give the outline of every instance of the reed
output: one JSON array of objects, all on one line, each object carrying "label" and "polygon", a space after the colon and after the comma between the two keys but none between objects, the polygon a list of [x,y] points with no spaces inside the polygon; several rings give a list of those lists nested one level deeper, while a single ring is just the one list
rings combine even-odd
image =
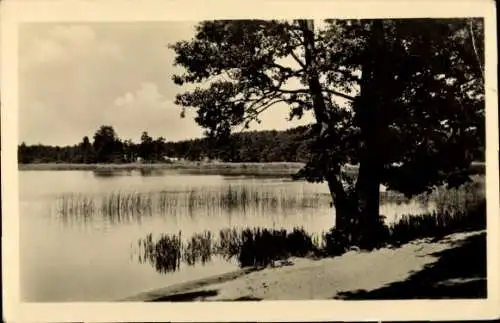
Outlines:
[{"label": "reed", "polygon": [[[405,215],[397,222],[388,226],[389,232],[387,242],[394,245],[400,245],[415,239],[430,237],[437,239],[441,238],[446,235],[463,231],[486,229],[486,199],[478,200],[474,198],[472,201],[466,200],[455,201],[455,205],[450,205],[448,202],[438,208],[440,210],[435,212],[419,215]],[[461,205],[467,204],[466,209]]]},{"label": "reed", "polygon": [[152,234],[148,234],[144,239],[139,240],[139,247],[141,248],[141,252],[139,255],[139,261],[143,263],[147,262],[156,268],[156,270],[161,273],[166,273],[175,271],[180,268],[181,260],[181,232],[177,235],[162,234],[157,241],[153,241]]},{"label": "reed", "polygon": [[88,196],[81,194],[64,194],[59,199],[59,213],[69,216],[83,214],[87,216],[100,215],[107,217],[113,220],[117,220],[153,214],[170,214],[185,213],[192,214],[198,211],[202,211],[208,214],[220,213],[221,210],[241,212],[243,213],[250,209],[265,210],[276,210],[317,208],[328,204],[330,197],[326,194],[307,194],[303,192],[292,193],[284,190],[268,190],[258,187],[250,187],[242,185],[229,185],[221,189],[211,189],[207,188],[193,189],[186,192],[176,192],[166,191],[137,193],[139,192],[112,192],[98,196]]},{"label": "reed", "polygon": [[64,217],[72,216],[79,217],[86,217],[90,216],[94,214],[96,210],[96,206],[95,202],[91,197],[80,194],[71,194],[62,196],[58,203],[57,209],[60,214]]},{"label": "reed", "polygon": [[181,241],[181,234],[162,234],[158,240],[154,241],[151,234],[138,241],[140,250],[139,259],[140,263],[148,262],[155,267],[158,272],[163,273],[171,272],[179,269],[181,262],[189,266],[200,264],[205,264],[211,260],[213,256],[218,256],[228,261],[236,259],[240,267],[246,267],[250,266],[261,267],[269,265],[278,260],[283,260],[292,256],[302,257],[319,249],[314,243],[312,237],[301,228],[295,228],[289,232],[283,229],[279,230],[258,227],[239,229],[231,228],[220,230],[218,238],[209,231],[194,234],[185,241]]},{"label": "reed", "polygon": [[183,249],[183,259],[188,265],[192,266],[198,263],[204,264],[210,261],[214,252],[212,244],[212,233],[209,231],[203,231],[205,232],[195,234],[189,239],[186,245]]},{"label": "reed", "polygon": [[[221,188],[200,188],[183,191],[135,192],[112,192],[98,196],[79,194],[65,194],[58,199],[58,212],[66,217],[90,217],[94,215],[107,217],[112,221],[123,221],[154,214],[170,215],[185,214],[193,215],[198,212],[208,215],[219,214],[223,211],[234,212],[243,214],[250,210],[265,211],[303,210],[305,212],[329,205],[331,197],[324,193],[310,193],[265,187],[230,184]],[[410,200],[401,194],[393,192],[382,192],[381,197],[381,203],[408,203],[412,201],[425,205],[432,203],[432,207],[439,214],[453,213],[457,211],[471,208],[479,204],[485,198],[484,189],[484,177],[478,177],[472,182],[464,185],[457,189],[451,189],[440,187],[429,193],[421,194]]]},{"label": "reed", "polygon": [[[263,267],[274,264],[278,260],[282,260],[292,257],[304,257],[309,255],[338,256],[349,250],[351,246],[349,240],[340,233],[333,229],[318,236],[308,233],[302,227],[296,227],[291,230],[255,227],[251,228],[227,228],[219,231],[217,236],[208,231],[195,234],[183,242],[180,234],[163,234],[157,241],[153,241],[151,233],[138,243],[143,252],[140,255],[140,261],[146,259],[161,273],[171,272],[179,269],[181,262],[191,266],[210,262],[213,256],[219,256],[228,261],[235,259],[241,267]],[[379,246],[385,246],[390,245],[397,246],[416,239],[430,237],[438,239],[452,233],[470,230],[480,230],[486,228],[486,201],[482,199],[467,203],[468,207],[464,210],[461,203],[457,203],[456,208],[447,210],[442,213],[434,212],[421,215],[405,215],[399,221],[388,226],[384,225],[384,235],[380,237]]]}]

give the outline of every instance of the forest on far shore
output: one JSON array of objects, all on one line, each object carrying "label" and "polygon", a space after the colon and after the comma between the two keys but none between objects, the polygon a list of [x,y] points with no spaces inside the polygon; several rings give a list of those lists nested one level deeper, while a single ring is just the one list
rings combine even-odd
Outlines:
[{"label": "forest on far shore", "polygon": [[302,126],[283,131],[270,130],[241,132],[232,134],[227,138],[217,141],[207,138],[200,138],[175,142],[169,141],[162,137],[155,139],[149,136],[147,132],[143,132],[139,143],[120,139],[112,126],[101,126],[96,132],[92,139],[84,136],[79,144],[63,147],[39,144],[35,145],[27,145],[23,142],[18,148],[18,162],[22,164],[43,163],[126,163],[135,162],[139,160],[152,163],[173,160],[199,161],[204,160],[218,160],[226,162],[307,162],[309,154],[308,126]]}]

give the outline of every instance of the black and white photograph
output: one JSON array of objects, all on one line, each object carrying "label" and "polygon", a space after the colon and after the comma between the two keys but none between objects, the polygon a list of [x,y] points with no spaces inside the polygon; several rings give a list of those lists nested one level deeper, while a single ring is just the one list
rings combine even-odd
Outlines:
[{"label": "black and white photograph", "polygon": [[[335,318],[336,307],[349,306],[351,318],[362,314],[362,305],[397,309],[400,305],[386,301],[424,302],[416,316],[441,309],[440,301],[457,302],[450,313],[464,313],[469,300],[478,316],[493,312],[492,301],[498,301],[498,250],[498,214],[498,126],[494,6],[478,0],[477,14],[415,15],[408,6],[405,14],[360,16],[325,12],[323,1],[315,3],[317,15],[306,15],[290,1],[291,15],[260,16],[255,4],[242,5],[257,15],[226,17],[204,6],[197,18],[195,5],[187,6],[185,19],[151,10],[152,17],[121,13],[117,2],[115,14],[96,18],[97,3],[80,7],[82,14],[66,10],[66,19],[37,19],[36,5],[25,20],[3,9],[11,33],[2,30],[2,49],[16,55],[2,60],[2,222],[11,221],[8,250],[2,241],[4,258],[15,253],[16,291],[3,297],[16,296],[18,304],[31,305],[111,304],[128,310],[137,306],[184,306],[203,318],[196,306],[217,306],[217,316],[240,305],[259,311],[259,305],[272,312],[275,301],[280,301],[273,318],[283,311],[298,311],[303,301],[320,301]],[[356,7],[375,5],[360,1]]]}]

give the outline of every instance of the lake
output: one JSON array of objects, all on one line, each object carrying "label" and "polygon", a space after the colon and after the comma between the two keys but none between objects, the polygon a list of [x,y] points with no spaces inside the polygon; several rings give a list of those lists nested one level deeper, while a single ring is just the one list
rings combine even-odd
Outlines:
[{"label": "lake", "polygon": [[[221,229],[255,227],[291,229],[302,226],[307,232],[319,235],[331,227],[335,221],[326,184],[316,184],[279,178],[242,177],[177,173],[173,171],[103,173],[81,170],[71,171],[19,171],[20,201],[20,248],[21,296],[24,301],[40,302],[89,301],[115,301],[146,291],[170,285],[220,274],[238,269],[238,263],[215,258],[203,265],[181,265],[178,271],[166,273],[158,271],[148,263],[140,260],[138,242],[150,234],[154,237],[164,233],[175,234],[182,232],[182,239],[207,230],[217,233]],[[405,203],[382,203],[381,212],[390,223],[403,214],[419,214],[431,210],[432,204],[424,205],[416,201]]]}]

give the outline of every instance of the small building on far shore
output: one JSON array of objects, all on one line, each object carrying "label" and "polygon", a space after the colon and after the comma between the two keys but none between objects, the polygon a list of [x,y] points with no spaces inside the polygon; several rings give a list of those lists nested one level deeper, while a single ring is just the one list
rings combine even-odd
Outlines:
[{"label": "small building on far shore", "polygon": [[182,159],[177,157],[163,156],[164,161],[169,162],[177,162],[182,160]]}]

